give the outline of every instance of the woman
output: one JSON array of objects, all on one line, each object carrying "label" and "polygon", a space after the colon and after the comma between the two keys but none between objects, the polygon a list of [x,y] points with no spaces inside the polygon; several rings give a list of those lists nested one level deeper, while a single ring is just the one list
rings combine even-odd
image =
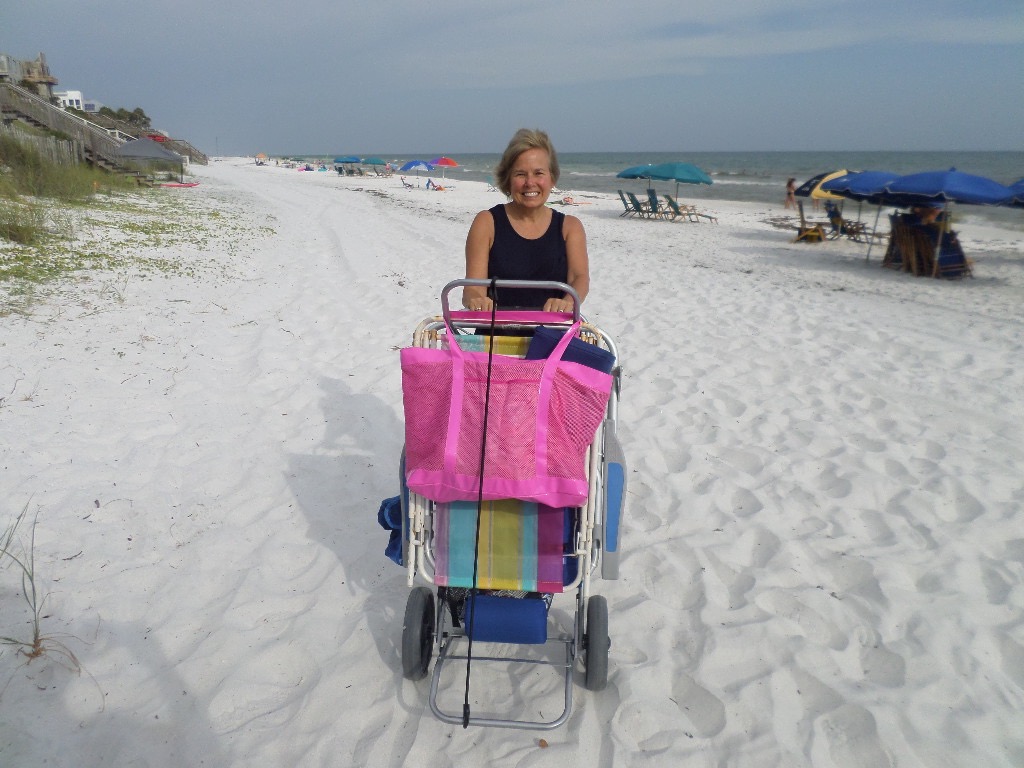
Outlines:
[{"label": "woman", "polygon": [[[546,133],[538,130],[519,129],[509,143],[495,171],[496,186],[510,198],[509,202],[478,213],[471,226],[466,240],[466,277],[470,279],[490,279],[556,281],[568,284],[575,290],[582,302],[589,290],[589,269],[585,230],[577,217],[563,214],[546,206],[548,198],[559,177],[557,155]],[[518,307],[554,312],[572,312],[573,300],[564,291],[532,289],[498,289],[497,301],[501,308]],[[491,311],[492,301],[484,287],[466,287],[463,296],[463,304],[467,309]]]},{"label": "woman", "polygon": [[786,194],[784,207],[787,209],[792,208],[796,208],[796,201],[795,197],[796,185],[796,178],[791,177],[787,180],[786,187]]}]

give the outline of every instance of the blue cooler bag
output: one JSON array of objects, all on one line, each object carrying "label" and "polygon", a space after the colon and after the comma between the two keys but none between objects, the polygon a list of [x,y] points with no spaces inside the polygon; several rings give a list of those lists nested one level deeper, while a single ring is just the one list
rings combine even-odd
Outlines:
[{"label": "blue cooler bag", "polygon": [[[573,337],[561,359],[576,363],[610,374],[615,364],[615,357],[611,352],[577,338]],[[536,328],[525,356],[527,360],[547,359],[566,331],[564,329],[541,326]]]}]

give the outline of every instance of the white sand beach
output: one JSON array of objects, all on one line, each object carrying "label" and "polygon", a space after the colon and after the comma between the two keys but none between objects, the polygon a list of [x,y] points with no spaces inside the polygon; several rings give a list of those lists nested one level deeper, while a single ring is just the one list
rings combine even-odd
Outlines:
[{"label": "white sand beach", "polygon": [[[631,467],[620,580],[594,582],[610,610],[609,686],[598,694],[577,685],[569,723],[547,733],[446,726],[427,708],[428,681],[403,680],[399,652],[407,589],[404,572],[383,556],[387,535],[376,523],[379,501],[395,494],[403,422],[398,351],[422,317],[437,313],[442,285],[463,274],[463,241],[474,213],[504,200],[484,184],[455,180],[451,191],[406,190],[397,178],[343,178],[227,159],[193,169],[200,186],[163,191],[218,213],[219,234],[163,254],[189,265],[181,275],[89,274],[20,312],[0,316],[0,531],[25,508],[37,521],[33,551],[50,652],[29,662],[14,645],[0,645],[0,765],[21,768],[147,768],[283,766],[691,766],[731,768],[1013,768],[1024,764],[1024,246],[1021,232],[964,224],[957,227],[976,276],[959,282],[919,278],[878,267],[883,253],[846,240],[802,245],[767,221],[790,214],[779,206],[708,201],[719,225],[623,220],[618,198],[574,193],[589,242],[593,286],[584,312],[618,342],[624,370],[619,433]],[[15,569],[0,569],[0,636],[29,640],[32,630]],[[572,607],[567,596],[552,615],[565,622]],[[508,705],[533,707],[530,687]]]}]

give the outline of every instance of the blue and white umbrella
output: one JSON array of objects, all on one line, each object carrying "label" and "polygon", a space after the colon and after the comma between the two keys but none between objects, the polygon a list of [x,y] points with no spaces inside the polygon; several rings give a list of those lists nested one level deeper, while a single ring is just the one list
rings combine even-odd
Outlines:
[{"label": "blue and white umbrella", "polygon": [[434,166],[423,160],[409,160],[398,169],[403,172],[416,171],[418,176],[419,171],[423,171],[430,172],[434,170]]}]

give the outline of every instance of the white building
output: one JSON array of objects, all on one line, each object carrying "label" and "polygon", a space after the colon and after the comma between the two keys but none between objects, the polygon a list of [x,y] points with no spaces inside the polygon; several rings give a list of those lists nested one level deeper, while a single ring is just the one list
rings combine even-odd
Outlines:
[{"label": "white building", "polygon": [[81,91],[69,90],[65,91],[54,91],[54,97],[58,99],[62,108],[70,108],[89,113],[97,113],[103,105],[98,101],[85,98]]},{"label": "white building", "polygon": [[62,108],[71,108],[83,111],[83,96],[81,91],[68,90],[66,91],[54,91],[54,97],[58,99]]}]

